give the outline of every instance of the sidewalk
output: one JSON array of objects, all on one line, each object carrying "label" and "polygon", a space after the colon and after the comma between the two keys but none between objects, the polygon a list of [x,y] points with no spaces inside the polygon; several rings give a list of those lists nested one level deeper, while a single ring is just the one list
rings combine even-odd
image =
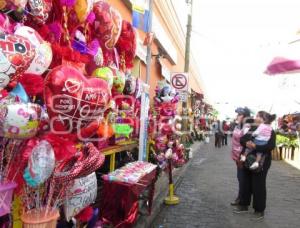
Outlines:
[{"label": "sidewalk", "polygon": [[237,190],[236,169],[234,164],[230,158],[230,145],[219,149],[215,149],[212,144],[204,144],[198,153],[194,153],[194,157],[191,162],[190,166],[185,173],[182,181],[175,192],[180,196],[181,202],[178,206],[163,206],[163,209],[151,227],[156,228],[193,228],[191,227],[219,228],[296,228],[300,227],[300,171],[294,168],[282,161],[273,161],[272,166],[269,171],[267,182],[268,194],[267,207],[264,221],[254,222],[250,221],[248,214],[242,215],[233,214],[230,202],[235,198]]},{"label": "sidewalk", "polygon": [[[168,195],[169,187],[169,178],[167,173],[163,172],[162,172],[159,177],[156,183],[155,188],[155,192],[152,209],[152,212],[150,216],[147,214],[144,215],[140,215],[137,222],[134,227],[137,228],[146,228],[150,227],[154,220],[159,214],[162,210],[164,205],[164,198]],[[174,169],[173,172],[173,182],[175,186],[175,188],[181,183],[182,179],[185,175],[185,173],[189,168],[191,164],[191,161],[190,161],[182,167]],[[195,153],[199,153],[200,148],[202,148],[203,143],[199,142],[197,142],[192,145],[193,155],[195,155]]]}]

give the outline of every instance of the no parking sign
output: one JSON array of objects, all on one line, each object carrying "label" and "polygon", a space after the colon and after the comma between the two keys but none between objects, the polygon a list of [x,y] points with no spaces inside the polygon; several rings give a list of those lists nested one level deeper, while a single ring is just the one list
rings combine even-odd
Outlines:
[{"label": "no parking sign", "polygon": [[188,74],[186,73],[172,73],[171,78],[171,84],[174,89],[180,94],[180,97],[181,101],[187,101],[188,89]]}]

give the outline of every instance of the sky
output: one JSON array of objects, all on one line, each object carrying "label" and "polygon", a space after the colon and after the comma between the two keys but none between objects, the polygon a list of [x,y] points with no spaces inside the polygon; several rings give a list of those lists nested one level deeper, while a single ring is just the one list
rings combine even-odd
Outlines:
[{"label": "sky", "polygon": [[[292,48],[288,43],[298,38],[297,33],[300,29],[300,0],[193,0],[193,12],[192,53],[198,64],[201,79],[204,83],[206,95],[211,103],[225,116],[234,116],[234,108],[240,106],[247,106],[256,111],[263,109],[267,111],[275,112],[279,115],[289,112],[300,111],[300,106],[296,104],[295,100],[300,101],[300,92],[296,93],[296,87],[300,88],[300,74],[270,77],[263,73],[272,58],[279,55],[291,55],[290,50],[299,50],[299,60],[300,58],[300,43]],[[185,0],[172,0],[178,11],[184,27],[186,23],[186,11],[184,10]],[[297,57],[297,51],[293,51],[293,55]]]}]

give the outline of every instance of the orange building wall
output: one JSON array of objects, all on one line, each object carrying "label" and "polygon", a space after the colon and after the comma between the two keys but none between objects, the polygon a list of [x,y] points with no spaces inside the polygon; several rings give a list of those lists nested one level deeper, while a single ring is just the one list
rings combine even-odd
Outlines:
[{"label": "orange building wall", "polygon": [[[151,76],[149,84],[150,84],[150,97],[154,97],[154,92],[157,81],[161,80],[162,78],[160,74],[160,68],[156,67],[158,66],[156,62],[155,58],[152,58],[151,65]],[[131,13],[132,15],[131,9],[127,8],[127,6],[120,0],[109,0],[108,2],[115,8],[119,11],[122,16],[123,19],[128,21],[131,22],[132,20]],[[141,78],[144,82],[146,79],[146,66],[145,64],[141,62]],[[144,41],[145,36],[145,32],[138,30],[140,39]],[[153,46],[152,44],[152,53],[156,55],[158,47],[154,44]]]},{"label": "orange building wall", "polygon": [[[165,58],[161,60],[164,65],[172,72],[182,72],[184,69],[184,53],[181,52],[170,34],[173,31],[169,31],[169,30],[155,6],[153,10],[159,21],[176,49],[177,53],[177,64],[173,65],[169,60]],[[156,58],[153,56],[151,63],[151,76],[149,84],[150,84],[150,97],[153,97],[155,92],[154,92],[158,81],[162,80],[163,78],[161,74],[161,67]],[[108,2],[115,8],[119,11],[123,19],[132,22],[131,16],[132,12],[123,2],[123,0],[109,0]],[[146,78],[146,66],[141,60],[141,78],[144,82]],[[158,45],[154,42],[151,48],[153,55],[158,54]],[[193,77],[190,77],[190,85],[194,86],[192,88],[196,89],[195,85],[199,85]],[[144,40],[146,34],[142,31],[138,30],[139,36],[141,40]],[[198,91],[201,91],[199,87]]]}]

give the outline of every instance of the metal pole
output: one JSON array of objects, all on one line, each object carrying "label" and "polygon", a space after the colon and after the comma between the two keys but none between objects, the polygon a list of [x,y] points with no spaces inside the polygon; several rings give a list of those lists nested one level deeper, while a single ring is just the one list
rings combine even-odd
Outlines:
[{"label": "metal pole", "polygon": [[[186,35],[185,54],[185,59],[184,72],[188,73],[189,72],[190,58],[190,45],[192,26],[192,16],[193,0],[188,0],[187,3],[190,4],[190,8],[188,14],[187,31]],[[188,130],[188,118],[187,101],[183,101],[185,102],[182,102],[183,120],[183,131],[186,133]]]},{"label": "metal pole", "polygon": [[[151,60],[152,56],[151,47],[151,42],[149,42],[147,46],[147,51],[146,64],[147,62],[146,71],[146,84],[149,84],[151,73]],[[148,23],[149,33],[152,32],[152,24],[153,0],[149,0],[149,18]]]},{"label": "metal pole", "polygon": [[190,56],[190,43],[192,27],[192,14],[193,0],[191,0],[187,3],[190,4],[190,9],[188,13],[187,31],[186,36],[185,54],[185,59],[184,72],[189,72]]},{"label": "metal pole", "polygon": [[[139,161],[146,160],[147,147],[148,139],[147,131],[148,121],[149,97],[149,84],[151,73],[151,59],[152,55],[151,50],[151,42],[148,42],[147,46],[146,69],[146,85],[143,86],[143,90],[141,98],[141,102],[142,106],[141,110],[140,125],[139,147]],[[149,0],[149,9],[148,32],[149,34],[152,30],[152,16],[153,4],[153,0]]]}]

